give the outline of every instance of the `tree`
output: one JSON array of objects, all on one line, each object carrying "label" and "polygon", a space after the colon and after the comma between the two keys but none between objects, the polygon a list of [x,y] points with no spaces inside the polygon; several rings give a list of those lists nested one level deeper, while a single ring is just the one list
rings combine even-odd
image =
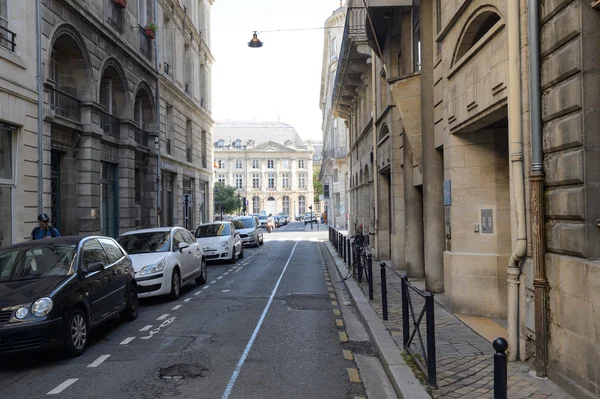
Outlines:
[{"label": "tree", "polygon": [[238,198],[235,187],[229,186],[222,183],[216,183],[214,187],[214,192],[215,204],[217,205],[217,209],[222,209],[223,213],[230,214],[240,209],[241,207],[241,199]]},{"label": "tree", "polygon": [[320,202],[320,195],[323,195],[324,192],[323,185],[319,179],[319,170],[314,170],[313,173],[313,177],[314,197],[314,202]]}]

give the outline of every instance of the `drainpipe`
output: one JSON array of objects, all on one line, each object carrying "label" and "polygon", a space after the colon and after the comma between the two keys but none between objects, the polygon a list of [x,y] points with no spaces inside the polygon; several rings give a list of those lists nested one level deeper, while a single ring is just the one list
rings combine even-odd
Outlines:
[{"label": "drainpipe", "polygon": [[[157,132],[157,140],[158,144],[157,149],[157,226],[161,225],[160,219],[161,209],[161,157],[160,134],[160,88],[159,51],[158,38],[155,39],[155,67],[158,75],[157,79],[155,104],[156,108],[155,113],[155,120]],[[154,8],[155,20],[158,20],[158,0],[154,0]]]},{"label": "drainpipe", "polygon": [[539,0],[528,0],[529,55],[530,95],[530,108],[532,136],[531,140],[532,152],[532,158],[530,182],[531,188],[532,238],[534,273],[535,318],[535,334],[536,350],[535,369],[538,377],[546,377],[547,357],[547,300],[548,282],[546,278],[545,262],[544,199],[544,157],[542,141],[541,88],[541,80],[540,69],[541,65],[540,52]]},{"label": "drainpipe", "polygon": [[517,240],[515,249],[510,258],[507,270],[508,296],[508,321],[509,361],[515,361],[519,356],[519,280],[521,272],[520,261],[526,255],[527,243],[524,166],[523,151],[522,104],[521,74],[520,37],[520,12],[519,1],[510,1],[508,5],[508,41],[509,75],[509,97],[508,106],[509,124],[510,156],[517,227]]},{"label": "drainpipe", "polygon": [[43,89],[42,85],[43,81],[42,74],[42,55],[41,32],[41,0],[37,0],[36,5],[36,35],[37,57],[37,79],[38,101],[38,111],[37,115],[38,123],[38,199],[38,214],[43,213],[43,191],[44,187],[43,180],[43,153],[44,155],[43,146]]},{"label": "drainpipe", "polygon": [[[375,253],[378,259],[380,258],[378,237],[379,239],[379,203],[378,180],[378,169],[377,132],[377,127],[376,123],[377,115],[376,85],[377,81],[376,66],[376,55],[374,50],[372,50],[371,55],[372,65],[371,69],[372,77],[371,76],[372,110],[373,114],[372,119],[372,138],[373,164],[371,168],[373,170],[374,182],[374,199],[375,236]],[[381,59],[383,63],[383,57]]]}]

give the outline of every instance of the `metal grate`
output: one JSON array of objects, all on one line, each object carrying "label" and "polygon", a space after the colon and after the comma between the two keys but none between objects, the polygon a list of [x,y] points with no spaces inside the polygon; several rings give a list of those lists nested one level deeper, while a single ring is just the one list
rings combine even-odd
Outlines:
[{"label": "metal grate", "polygon": [[2,20],[0,18],[0,46],[1,46],[13,52],[15,51],[16,43],[16,33],[13,32],[5,27]]},{"label": "metal grate", "polygon": [[57,116],[77,122],[81,122],[81,102],[76,98],[59,90],[53,88],[49,88],[50,102],[50,106]]},{"label": "metal grate", "polygon": [[0,323],[3,323],[8,321],[11,319],[13,312],[14,311],[11,310],[7,311],[0,311]]},{"label": "metal grate", "polygon": [[120,138],[120,120],[117,118],[105,112],[101,111],[101,123],[104,133],[113,137]]}]

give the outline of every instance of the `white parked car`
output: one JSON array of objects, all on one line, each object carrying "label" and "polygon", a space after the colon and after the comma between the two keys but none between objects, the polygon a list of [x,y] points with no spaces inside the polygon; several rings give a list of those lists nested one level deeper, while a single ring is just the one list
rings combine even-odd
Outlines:
[{"label": "white parked car", "polygon": [[215,222],[200,225],[196,230],[194,234],[204,253],[207,261],[216,260],[227,260],[234,264],[238,258],[243,258],[244,254],[244,250],[239,233],[231,222]]},{"label": "white parked car", "polygon": [[193,280],[200,285],[206,282],[207,276],[206,259],[201,247],[190,232],[180,227],[165,227],[133,231],[122,234],[117,240],[122,247],[126,250],[132,261],[135,272],[135,278],[138,285],[138,297],[145,297],[167,295],[176,300],[180,295],[182,286]]}]

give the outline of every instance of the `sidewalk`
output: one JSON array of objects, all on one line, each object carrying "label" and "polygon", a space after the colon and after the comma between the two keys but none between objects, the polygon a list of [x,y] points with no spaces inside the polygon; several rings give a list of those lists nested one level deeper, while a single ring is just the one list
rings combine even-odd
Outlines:
[{"label": "sidewalk", "polygon": [[[493,358],[494,350],[491,343],[473,331],[455,316],[436,303],[435,312],[437,366],[437,377],[438,389],[432,392],[434,398],[461,398],[466,399],[493,398]],[[508,398],[537,398],[544,399],[573,398],[548,379],[537,379],[527,364],[519,362],[509,362],[508,367]],[[390,269],[389,264],[386,272],[388,297],[388,320],[383,322],[399,349],[403,351],[402,332],[401,282],[400,275]],[[374,285],[374,300],[369,303],[379,317],[383,320],[381,304],[381,277],[379,263],[374,263],[373,271]],[[359,284],[365,296],[368,297],[368,285],[363,277],[363,283]],[[415,312],[420,311],[419,301],[413,297]],[[328,246],[333,257],[338,256],[332,246]],[[415,336],[415,349],[419,343]],[[422,333],[425,340],[424,321]]]}]

